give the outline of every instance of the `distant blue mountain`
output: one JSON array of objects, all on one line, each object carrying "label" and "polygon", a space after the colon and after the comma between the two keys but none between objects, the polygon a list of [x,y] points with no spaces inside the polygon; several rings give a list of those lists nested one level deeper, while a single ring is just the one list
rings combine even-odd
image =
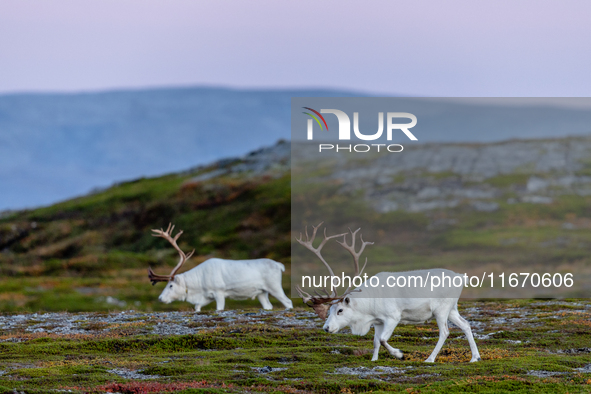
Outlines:
[{"label": "distant blue mountain", "polygon": [[238,90],[215,88],[176,88],[132,91],[72,94],[22,94],[0,95],[0,209],[17,209],[48,204],[88,192],[93,188],[109,186],[114,182],[178,171],[226,157],[240,156],[254,149],[274,144],[277,139],[290,139],[290,109],[291,97],[351,97],[356,93],[332,90]]},{"label": "distant blue mountain", "polygon": [[[291,97],[349,97],[366,95],[349,91],[322,90],[239,90],[216,88],[175,88],[74,94],[20,94],[0,95],[0,210],[41,206],[86,193],[95,188],[108,186],[115,182],[179,171],[227,157],[241,156],[252,150],[273,144],[279,139],[290,139]],[[400,106],[396,111],[416,112],[420,119],[415,130],[421,142],[487,142],[513,138],[557,137],[591,133],[591,111],[542,106],[524,107],[465,104],[438,99],[396,98]],[[362,130],[371,130],[372,125],[366,126]],[[310,99],[310,106],[314,106],[315,99]]]},{"label": "distant blue mountain", "polygon": [[[579,107],[573,107],[573,101],[569,99],[560,101],[561,106],[557,105],[558,99],[499,98],[471,99],[401,97],[381,98],[366,98],[361,101],[340,98],[324,99],[312,97],[304,100],[296,100],[295,105],[305,105],[315,108],[336,108],[349,114],[352,122],[352,112],[359,112],[359,129],[366,134],[372,134],[377,131],[378,119],[376,112],[405,112],[414,114],[418,121],[412,132],[416,134],[419,143],[477,142],[482,143],[495,142],[512,139],[553,138],[591,134],[591,108],[585,98],[579,101]],[[325,115],[329,128],[333,129],[338,128],[337,116]],[[409,142],[408,138],[398,131],[392,138],[405,142]],[[317,133],[314,138],[336,138],[337,134]],[[294,118],[308,119],[307,115],[300,115],[300,111],[294,111]],[[304,127],[297,136],[303,139],[306,135]]]}]

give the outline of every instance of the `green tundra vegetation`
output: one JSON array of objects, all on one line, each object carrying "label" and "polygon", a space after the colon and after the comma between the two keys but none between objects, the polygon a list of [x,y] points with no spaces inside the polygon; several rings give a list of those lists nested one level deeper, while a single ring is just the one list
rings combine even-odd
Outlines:
[{"label": "green tundra vegetation", "polygon": [[[122,183],[105,190],[43,208],[5,213],[0,220],[0,317],[56,312],[91,313],[99,317],[130,309],[138,311],[137,321],[118,325],[109,323],[87,327],[88,334],[64,334],[27,330],[27,324],[0,327],[0,391],[51,392],[56,389],[77,392],[241,392],[342,393],[396,391],[411,393],[444,392],[591,392],[591,305],[577,289],[564,300],[460,300],[460,313],[472,322],[483,361],[469,364],[469,345],[459,330],[454,329],[435,364],[423,364],[437,341],[436,323],[397,327],[390,342],[405,352],[405,360],[395,360],[382,351],[377,363],[370,362],[372,332],[361,338],[346,333],[329,335],[320,329],[321,323],[296,299],[294,311],[259,312],[259,301],[227,301],[225,307],[247,317],[228,322],[225,315],[213,312],[215,302],[196,315],[188,303],[163,304],[157,301],[162,285],[150,286],[146,270],[151,266],[157,273],[168,274],[177,261],[177,254],[166,241],[150,236],[150,229],[166,227],[170,221],[185,232],[178,242],[185,251],[197,249],[185,270],[212,256],[238,259],[267,257],[285,263],[284,289],[290,292],[291,204],[300,204],[297,195],[291,202],[289,174],[238,176],[231,174],[197,182],[194,177],[208,169]],[[447,265],[462,273],[477,265],[493,267],[500,261],[509,266],[564,273],[575,271],[580,279],[591,275],[591,196],[557,196],[551,204],[508,204],[504,195],[496,212],[479,212],[463,206],[418,213],[400,212],[378,213],[329,189],[317,190],[317,200],[328,216],[319,219],[300,206],[302,225],[328,221],[333,229],[379,221],[387,231],[363,235],[376,243],[371,250],[372,265],[400,270]],[[156,318],[154,313],[176,311],[201,329],[189,335],[155,333],[155,324],[167,324],[167,317]],[[353,203],[354,223],[339,221],[338,208]],[[143,377],[123,377],[108,371],[118,368],[142,373]],[[524,182],[523,176],[490,181],[500,185]],[[277,309],[282,305],[271,299]]]},{"label": "green tundra vegetation", "polygon": [[[178,254],[166,241],[151,236],[150,229],[165,227],[171,222],[184,231],[178,243],[187,252],[196,248],[195,256],[182,269],[188,269],[210,257],[241,259],[267,257],[289,264],[290,246],[290,181],[288,175],[273,179],[264,177],[247,179],[219,178],[215,182],[193,183],[191,174],[176,174],[153,179],[142,179],[117,185],[104,191],[39,209],[10,214],[0,221],[0,256],[1,286],[0,309],[4,311],[104,311],[118,309],[155,310],[189,310],[190,304],[165,305],[156,301],[163,285],[150,286],[146,270],[151,266],[157,273],[168,274],[178,261]],[[228,306],[258,306],[258,301],[234,304],[230,300]],[[108,295],[119,302],[106,302]]]},{"label": "green tundra vegetation", "polygon": [[[45,314],[38,314],[30,319],[0,330],[0,392],[48,393],[63,390],[74,392],[162,393],[167,392],[198,393],[234,392],[239,393],[343,393],[396,391],[404,393],[471,392],[487,393],[524,392],[588,393],[591,388],[590,302],[567,300],[558,301],[504,300],[499,302],[467,301],[460,303],[460,312],[472,322],[483,361],[469,364],[470,350],[466,339],[459,329],[453,328],[435,364],[424,363],[439,338],[434,321],[421,326],[398,326],[389,342],[404,352],[404,360],[397,360],[382,350],[376,363],[371,361],[372,334],[361,337],[345,333],[329,334],[314,325],[322,324],[309,310],[299,307],[289,311],[260,312],[253,309],[219,313],[174,312],[185,328],[196,328],[195,333],[180,335],[157,333],[158,326],[175,324],[175,317],[162,313],[135,312],[124,323],[111,320],[118,314],[98,313],[62,315],[83,332],[74,334],[53,334],[54,323],[44,321]],[[45,332],[37,332],[41,325]]]}]

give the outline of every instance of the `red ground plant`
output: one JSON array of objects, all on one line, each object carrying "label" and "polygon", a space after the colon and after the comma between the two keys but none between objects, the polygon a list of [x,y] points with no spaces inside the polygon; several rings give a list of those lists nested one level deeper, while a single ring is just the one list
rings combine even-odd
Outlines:
[{"label": "red ground plant", "polygon": [[203,381],[163,383],[151,381],[135,381],[123,383],[112,383],[92,388],[71,387],[65,388],[67,389],[80,390],[89,393],[106,393],[139,394],[173,392],[190,388],[216,388],[229,389],[233,388],[233,385],[210,383],[204,380]]}]

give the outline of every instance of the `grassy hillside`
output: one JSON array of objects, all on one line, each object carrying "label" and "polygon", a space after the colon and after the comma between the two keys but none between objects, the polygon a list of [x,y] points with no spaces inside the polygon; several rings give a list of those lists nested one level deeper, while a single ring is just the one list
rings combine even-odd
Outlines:
[{"label": "grassy hillside", "polygon": [[[522,270],[548,268],[555,272],[575,272],[578,280],[590,272],[591,195],[551,187],[540,197],[551,197],[551,202],[535,203],[526,200],[531,173],[511,174],[476,180],[449,173],[402,174],[391,178],[390,190],[415,190],[452,184],[454,190],[494,187],[498,190],[487,202],[497,204],[494,210],[474,209],[474,199],[464,198],[457,205],[419,211],[402,210],[378,211],[367,196],[346,187],[348,181],[327,179],[322,169],[307,178],[324,186],[293,197],[287,160],[278,170],[268,151],[260,154],[272,170],[258,171],[245,160],[227,161],[191,172],[123,183],[100,192],[40,209],[5,214],[0,221],[0,377],[0,393],[12,393],[14,389],[43,394],[54,391],[144,393],[252,392],[327,393],[381,392],[423,393],[428,392],[588,392],[590,383],[590,301],[578,299],[552,300],[460,300],[459,312],[470,321],[483,361],[469,364],[470,352],[464,334],[451,325],[451,333],[434,365],[423,363],[439,339],[435,322],[397,327],[389,343],[405,352],[405,360],[394,359],[382,349],[378,362],[370,362],[373,330],[364,337],[352,336],[348,330],[334,335],[322,331],[322,322],[296,299],[294,310],[259,311],[258,301],[227,301],[227,312],[213,312],[214,302],[196,314],[189,303],[162,304],[156,300],[163,285],[151,286],[146,275],[149,266],[166,275],[177,262],[177,254],[163,239],[151,237],[149,230],[172,222],[185,231],[179,242],[184,250],[196,249],[196,254],[187,264],[186,270],[212,256],[235,258],[269,257],[287,264],[283,287],[289,289],[291,225],[298,232],[303,225],[324,220],[336,232],[353,225],[365,228],[364,239],[376,242],[367,250],[372,264],[398,270],[446,265],[461,271],[515,267]],[[82,313],[20,313],[24,311],[65,311]],[[421,183],[421,189],[408,186],[409,179]],[[143,311],[186,311],[178,313],[152,313]],[[292,209],[302,214],[292,220]],[[137,312],[103,313],[133,309]]]},{"label": "grassy hillside", "polygon": [[[332,234],[343,232],[349,226],[362,227],[364,239],[376,243],[364,252],[369,259],[367,273],[441,267],[476,276],[505,273],[572,274],[576,276],[573,286],[550,289],[530,286],[501,289],[499,281],[494,287],[466,288],[462,296],[479,298],[582,297],[591,297],[591,178],[589,174],[589,156],[591,152],[591,137],[548,140],[526,140],[487,144],[427,144],[412,146],[400,154],[376,153],[370,155],[331,153],[319,155],[303,143],[293,152],[292,194],[292,231],[302,231],[306,223],[316,224],[323,220]],[[302,248],[295,247],[292,256],[294,273],[298,275],[310,253]],[[336,246],[332,257],[330,249],[325,252],[334,261],[338,260]],[[351,271],[349,260],[343,252],[347,270]],[[325,275],[319,263],[316,275]]]},{"label": "grassy hillside", "polygon": [[[119,309],[162,310],[191,308],[188,303],[165,305],[156,301],[163,285],[150,286],[146,270],[150,265],[157,273],[168,274],[178,259],[178,255],[166,241],[151,236],[150,228],[166,227],[169,221],[185,232],[178,243],[185,250],[197,249],[195,255],[186,265],[185,270],[212,256],[238,259],[268,257],[289,264],[290,183],[289,176],[274,177],[264,176],[219,177],[214,181],[191,181],[197,173],[185,173],[123,183],[98,193],[38,209],[13,213],[0,220],[0,289],[0,310],[56,310],[81,311]],[[207,172],[213,168],[207,168],[199,172]],[[251,303],[240,302],[244,306]]]},{"label": "grassy hillside", "polygon": [[[493,212],[484,212],[471,209],[468,203],[451,208],[433,210],[428,212],[377,212],[357,201],[347,199],[337,192],[326,191],[322,193],[307,194],[306,199],[320,202],[314,209],[306,209],[305,204],[294,197],[294,207],[300,212],[310,212],[303,223],[316,224],[323,220],[328,223],[329,234],[345,231],[348,226],[362,227],[364,239],[376,242],[366,249],[365,255],[369,256],[368,273],[372,274],[383,271],[399,271],[427,268],[445,267],[463,273],[482,276],[483,272],[499,274],[503,272],[576,273],[575,285],[570,289],[563,288],[560,293],[567,297],[588,297],[591,277],[591,196],[579,196],[573,195],[556,197],[550,204],[508,203],[499,200],[499,208]],[[333,264],[351,273],[350,258],[336,246],[325,252],[331,262],[337,262],[339,258],[346,262]],[[294,259],[309,259],[312,254],[303,248],[294,248]],[[513,297],[530,297],[534,290],[541,295],[544,289],[530,289],[521,296],[518,289],[513,289]],[[487,289],[487,297],[504,297],[504,289]],[[479,297],[477,289],[464,289],[463,296]],[[318,275],[324,274],[321,265],[317,263]]]},{"label": "grassy hillside", "polygon": [[[364,228],[364,239],[376,242],[366,252],[370,262],[368,272],[444,267],[471,274],[507,271],[576,274],[574,288],[564,290],[563,297],[587,297],[591,275],[591,179],[588,175],[587,151],[591,152],[591,139],[569,139],[550,141],[534,141],[475,146],[439,145],[435,147],[423,146],[402,156],[319,167],[304,173],[294,172],[294,189],[289,174],[289,144],[283,143],[255,152],[243,159],[228,160],[192,171],[119,184],[100,192],[35,210],[6,213],[0,220],[0,311],[91,311],[131,309],[142,310],[190,310],[191,304],[179,302],[168,305],[156,301],[163,285],[150,286],[146,269],[151,266],[157,273],[168,274],[177,261],[176,253],[165,240],[152,237],[149,229],[165,227],[170,221],[185,232],[180,241],[181,248],[197,252],[184,269],[189,269],[210,257],[243,258],[269,257],[287,264],[283,288],[290,289],[290,232],[324,220],[332,233],[354,226]],[[436,156],[446,163],[459,148],[464,156],[484,157],[486,165],[472,167],[485,169],[487,176],[470,173],[425,169],[419,158]],[[537,170],[558,147],[564,147],[571,164],[547,170]],[[523,162],[515,162],[511,171],[496,170],[508,152]],[[258,301],[228,301],[228,308],[259,307]],[[308,260],[309,252],[296,244],[294,259],[301,253]],[[531,297],[532,292],[522,293],[516,287],[513,297]],[[507,289],[494,288],[493,297],[502,297]],[[338,254],[327,245],[326,255],[333,260]],[[306,178],[306,189],[297,188],[301,177]],[[532,159],[522,157],[524,143]],[[384,209],[394,202],[402,209]],[[413,210],[419,204],[435,208]],[[466,288],[464,296],[479,296]],[[405,163],[385,161],[405,159]]]}]

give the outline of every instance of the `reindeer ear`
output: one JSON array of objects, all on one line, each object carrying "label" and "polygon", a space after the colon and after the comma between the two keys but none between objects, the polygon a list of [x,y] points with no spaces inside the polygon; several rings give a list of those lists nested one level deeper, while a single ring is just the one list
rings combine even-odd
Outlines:
[{"label": "reindeer ear", "polygon": [[350,300],[349,297],[347,297],[345,298],[345,302],[348,306],[350,304]]},{"label": "reindeer ear", "polygon": [[177,275],[179,276],[175,276],[174,281],[177,284],[182,287],[185,286],[186,286],[184,278],[182,275]]}]

